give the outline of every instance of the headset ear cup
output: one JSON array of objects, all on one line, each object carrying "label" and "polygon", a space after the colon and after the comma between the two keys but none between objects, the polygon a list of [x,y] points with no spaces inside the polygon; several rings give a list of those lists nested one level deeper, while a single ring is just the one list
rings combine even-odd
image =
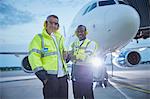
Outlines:
[{"label": "headset ear cup", "polygon": [[59,22],[57,26],[58,26],[59,29]]},{"label": "headset ear cup", "polygon": [[46,24],[47,24],[45,20],[44,22],[44,28],[46,28]]},{"label": "headset ear cup", "polygon": [[86,36],[88,33],[88,31],[85,31]]},{"label": "headset ear cup", "polygon": [[57,26],[57,30],[59,30],[59,23]]},{"label": "headset ear cup", "polygon": [[77,32],[73,33],[77,36]]}]

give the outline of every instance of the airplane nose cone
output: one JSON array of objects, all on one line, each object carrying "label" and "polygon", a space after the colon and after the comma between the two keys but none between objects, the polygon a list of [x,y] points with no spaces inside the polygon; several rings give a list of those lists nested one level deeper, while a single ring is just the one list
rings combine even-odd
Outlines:
[{"label": "airplane nose cone", "polygon": [[[105,16],[106,16],[105,19],[105,25],[107,33],[110,34],[110,37],[117,37],[120,41],[119,40],[118,44],[123,44],[123,43],[128,41],[135,36],[139,28],[140,24],[140,19],[139,15],[135,9],[127,5],[120,5],[112,7],[111,7],[110,11],[109,9],[108,11]],[[117,43],[116,40],[115,39],[110,39],[113,41],[111,42],[116,42],[116,43],[113,44],[117,44]]]}]

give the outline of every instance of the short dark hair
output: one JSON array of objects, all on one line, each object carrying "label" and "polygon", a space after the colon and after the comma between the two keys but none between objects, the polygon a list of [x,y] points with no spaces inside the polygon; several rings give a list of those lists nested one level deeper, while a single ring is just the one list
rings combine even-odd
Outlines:
[{"label": "short dark hair", "polygon": [[46,22],[50,17],[53,17],[59,20],[59,18],[55,15],[50,15],[46,18]]},{"label": "short dark hair", "polygon": [[81,27],[84,27],[86,32],[86,26],[82,25],[78,25],[77,29]]}]

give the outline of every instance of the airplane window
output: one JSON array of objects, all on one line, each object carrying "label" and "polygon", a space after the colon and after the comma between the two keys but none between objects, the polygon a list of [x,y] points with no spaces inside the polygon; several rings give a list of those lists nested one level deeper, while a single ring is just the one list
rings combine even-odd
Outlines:
[{"label": "airplane window", "polygon": [[92,4],[92,6],[88,9],[88,13],[89,12],[95,8],[97,7],[97,3],[96,2]]},{"label": "airplane window", "polygon": [[99,1],[99,6],[103,6],[108,5],[116,4],[114,0],[110,0],[108,1]]}]

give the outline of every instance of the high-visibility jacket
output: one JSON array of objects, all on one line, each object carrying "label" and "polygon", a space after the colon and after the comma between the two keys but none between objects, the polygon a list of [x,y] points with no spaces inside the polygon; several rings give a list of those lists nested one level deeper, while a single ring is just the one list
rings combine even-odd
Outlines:
[{"label": "high-visibility jacket", "polygon": [[[93,81],[93,69],[89,60],[92,59],[92,58],[95,53],[97,48],[97,44],[93,41],[88,40],[90,39],[86,39],[81,43],[81,45],[79,41],[74,42],[72,45],[72,50],[73,54],[75,57],[75,59],[73,61],[74,65],[73,63],[72,72],[72,80],[75,81],[90,83],[94,82]],[[89,44],[93,44],[95,46],[91,48],[91,49],[90,51],[88,47],[91,45]]]},{"label": "high-visibility jacket", "polygon": [[[95,53],[97,48],[97,44],[93,41],[88,40],[90,39],[85,39],[81,45],[79,42],[80,41],[76,41],[72,43],[72,46],[71,44],[73,55],[77,58],[75,59],[74,60],[75,63],[79,62],[82,63],[82,62],[85,63],[90,63],[88,61],[90,57],[92,57]],[[87,48],[91,43],[92,41],[95,45],[95,47],[93,47],[92,51],[87,49]]]},{"label": "high-visibility jacket", "polygon": [[59,48],[60,49],[57,49],[56,45],[52,37],[47,33],[45,29],[44,28],[41,35],[39,34],[35,35],[35,36],[31,42],[29,48],[29,56],[28,58],[33,71],[36,72],[40,70],[44,70],[43,69],[47,71],[49,75],[50,74],[57,74],[58,70],[58,51],[59,50],[60,52],[63,65],[64,72],[67,72],[67,66],[63,58],[63,53],[65,50],[64,43],[64,39],[63,37],[58,31],[54,33],[56,37],[56,38]]}]

